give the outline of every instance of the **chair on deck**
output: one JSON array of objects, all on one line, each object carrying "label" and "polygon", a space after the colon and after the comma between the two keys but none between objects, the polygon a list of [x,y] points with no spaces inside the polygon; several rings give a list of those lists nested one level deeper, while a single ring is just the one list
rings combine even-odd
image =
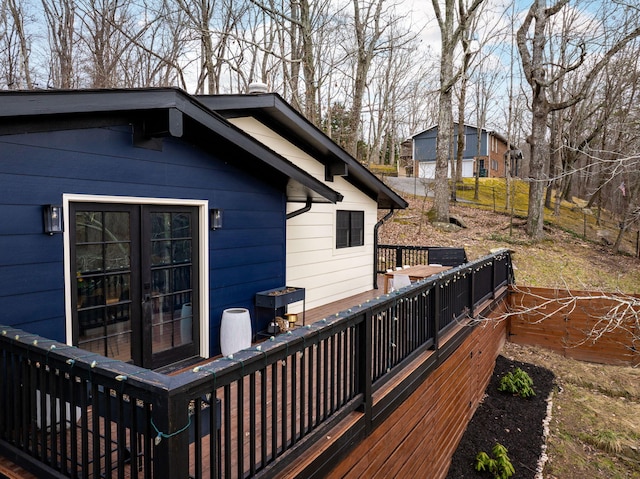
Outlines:
[{"label": "chair on deck", "polygon": [[391,286],[391,290],[397,290],[410,285],[411,283],[410,278],[408,275],[404,274],[394,274]]}]

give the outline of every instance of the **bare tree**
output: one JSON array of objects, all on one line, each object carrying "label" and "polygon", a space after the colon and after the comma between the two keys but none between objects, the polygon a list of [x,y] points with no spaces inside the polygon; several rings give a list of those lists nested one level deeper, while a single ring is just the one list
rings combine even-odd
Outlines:
[{"label": "bare tree", "polygon": [[453,126],[452,103],[453,88],[462,73],[454,70],[454,53],[473,17],[484,0],[474,0],[468,5],[463,1],[459,1],[457,7],[454,0],[445,0],[442,7],[439,0],[431,0],[440,31],[441,41],[439,107],[434,188],[434,209],[436,221],[449,222],[449,200],[448,169]]},{"label": "bare tree", "polygon": [[34,87],[30,62],[31,46],[31,40],[27,28],[27,22],[24,2],[17,0],[4,0],[0,7],[0,47],[4,58],[6,83],[9,88],[14,89],[26,88],[30,89]]},{"label": "bare tree", "polygon": [[[273,29],[269,32],[277,35],[280,51],[277,55],[283,74],[284,85],[291,99],[293,106],[303,113],[313,124],[319,124],[319,110],[318,97],[319,81],[317,75],[318,64],[316,56],[320,54],[318,47],[321,30],[331,19],[328,2],[311,2],[304,0],[287,4],[276,4],[272,0],[268,3],[252,0],[262,11],[266,12],[273,22]],[[268,54],[275,55],[271,50]]]},{"label": "bare tree", "polygon": [[352,99],[350,118],[351,130],[344,146],[349,153],[358,158],[357,148],[360,122],[365,91],[367,84],[368,74],[375,55],[381,48],[380,44],[388,25],[385,21],[385,10],[383,10],[384,0],[352,0],[353,10],[354,31],[356,43],[355,54],[355,70],[353,78]]},{"label": "bare tree", "polygon": [[74,45],[77,40],[75,31],[76,7],[74,0],[41,0],[47,27],[50,54],[49,63],[49,85],[56,88],[68,89],[75,86]]},{"label": "bare tree", "polygon": [[125,68],[122,57],[130,46],[132,42],[121,32],[133,29],[132,23],[134,22],[130,3],[122,3],[118,0],[78,0],[77,7],[78,18],[81,23],[80,38],[84,51],[84,66],[89,86],[95,88],[110,88],[121,86],[121,80],[124,76],[123,72]]},{"label": "bare tree", "polygon": [[369,137],[368,141],[369,151],[367,158],[371,163],[387,163],[394,164],[401,140],[398,136],[396,122],[400,120],[398,110],[401,106],[402,102],[407,101],[407,93],[412,82],[418,79],[414,75],[422,74],[422,70],[412,67],[420,57],[418,53],[418,43],[416,35],[397,31],[397,25],[389,25],[389,43],[387,49],[374,59],[371,79],[368,83],[368,101],[363,107],[363,113],[369,111]]},{"label": "bare tree", "polygon": [[222,76],[229,57],[233,55],[230,52],[230,44],[233,39],[233,33],[238,23],[248,8],[248,4],[243,2],[237,3],[232,0],[175,0],[175,2],[167,2],[168,6],[174,3],[184,16],[189,34],[188,38],[198,45],[199,53],[200,69],[195,89],[196,93],[203,93],[216,94],[221,92]]},{"label": "bare tree", "polygon": [[[569,74],[584,65],[587,54],[587,46],[583,38],[574,39],[562,38],[564,44],[571,44],[575,47],[563,57],[564,63],[559,65],[546,60],[550,24],[553,18],[567,5],[569,0],[558,0],[547,8],[545,0],[535,0],[529,9],[523,23],[517,33],[517,41],[525,77],[531,88],[531,102],[532,120],[531,133],[527,140],[531,148],[530,169],[529,208],[527,222],[527,233],[536,240],[543,237],[544,207],[544,189],[548,180],[545,166],[547,153],[544,143],[546,137],[548,116],[553,111],[565,109],[584,99],[587,86],[591,84],[608,62],[630,42],[640,34],[640,29],[633,14],[627,21],[622,32],[609,42],[609,46],[599,55],[598,60],[590,65],[583,77],[582,87],[566,100],[554,102],[549,94],[549,88]],[[532,36],[528,37],[532,29]]]}]

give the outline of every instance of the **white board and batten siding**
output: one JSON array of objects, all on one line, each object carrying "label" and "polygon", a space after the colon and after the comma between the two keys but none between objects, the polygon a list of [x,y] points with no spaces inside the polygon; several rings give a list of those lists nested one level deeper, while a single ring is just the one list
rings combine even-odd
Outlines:
[{"label": "white board and batten siding", "polygon": [[[344,197],[343,201],[337,204],[313,204],[311,210],[287,221],[286,242],[286,281],[288,286],[302,287],[306,288],[306,307],[309,309],[372,289],[373,261],[373,239],[374,227],[377,220],[377,202],[341,177],[335,177],[333,182],[325,182],[329,187],[341,193]],[[235,125],[319,180],[324,182],[324,165],[292,144],[262,123],[252,117],[230,119]],[[336,210],[364,211],[365,225],[363,246],[336,249]],[[299,203],[288,203],[287,212],[295,211],[305,206]],[[289,312],[300,312],[302,304],[292,304]]]}]

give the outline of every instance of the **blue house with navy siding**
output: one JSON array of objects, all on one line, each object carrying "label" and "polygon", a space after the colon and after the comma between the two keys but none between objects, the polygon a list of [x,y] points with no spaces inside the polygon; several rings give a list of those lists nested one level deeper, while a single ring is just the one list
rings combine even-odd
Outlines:
[{"label": "blue house with navy siding", "polygon": [[[344,195],[238,128],[196,98],[176,89],[4,92],[0,94],[0,252],[0,305],[3,323],[101,354],[155,369],[197,357],[208,357],[219,353],[219,328],[222,311],[233,306],[253,309],[256,292],[285,286],[287,261],[286,240],[287,209],[294,203],[328,205],[340,204]],[[406,203],[381,183],[371,182],[369,174],[354,168],[349,169],[354,185],[364,178],[381,208],[404,208]],[[63,233],[45,234],[43,222],[50,204],[61,208]],[[256,331],[267,327],[259,322],[253,325]],[[332,169],[341,170],[333,158]]]},{"label": "blue house with navy siding", "polygon": [[[505,166],[504,155],[508,148],[506,139],[497,132],[478,128],[472,125],[464,124],[464,149],[462,153],[462,178],[476,176],[476,171],[479,167],[479,177],[505,177]],[[438,125],[411,136],[413,144],[414,174],[421,178],[435,178],[436,152]],[[449,148],[450,165],[457,158],[458,150],[458,123],[452,125],[453,130],[452,143]],[[512,168],[512,175],[518,172]],[[448,172],[451,177],[451,165]]]}]

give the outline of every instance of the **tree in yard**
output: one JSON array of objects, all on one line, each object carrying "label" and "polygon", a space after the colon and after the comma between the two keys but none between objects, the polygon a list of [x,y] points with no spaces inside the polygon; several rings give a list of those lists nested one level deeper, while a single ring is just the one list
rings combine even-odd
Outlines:
[{"label": "tree in yard", "polygon": [[312,123],[317,124],[319,117],[319,110],[317,101],[318,91],[317,64],[316,56],[318,49],[316,35],[320,36],[319,25],[323,25],[329,19],[329,2],[311,2],[304,0],[297,2],[285,2],[278,4],[272,1],[266,2],[255,0],[250,0],[273,21],[273,26],[265,36],[272,35],[277,39],[273,45],[279,45],[280,53],[276,54],[272,51],[265,50],[265,54],[269,53],[277,57],[281,67],[284,88],[291,98],[292,105],[306,116]]},{"label": "tree in yard", "polygon": [[233,39],[233,32],[247,10],[248,4],[244,2],[237,3],[230,0],[216,0],[212,1],[192,0],[176,0],[167,4],[174,4],[184,16],[185,25],[191,40],[198,44],[200,69],[195,89],[196,93],[219,94],[221,89],[223,66],[233,59],[229,47]]},{"label": "tree in yard", "polygon": [[448,168],[453,132],[452,98],[454,85],[461,75],[461,71],[454,71],[454,53],[476,12],[484,0],[474,0],[468,5],[462,0],[458,2],[457,9],[454,0],[444,0],[444,6],[437,0],[432,0],[432,4],[439,27],[441,38],[440,76],[439,97],[439,106],[434,189],[434,209],[436,221],[449,222],[449,197]]},{"label": "tree in yard", "polygon": [[344,147],[353,156],[357,158],[359,127],[361,119],[363,104],[369,72],[375,57],[379,52],[388,48],[387,42],[384,36],[385,32],[396,19],[388,17],[384,0],[352,0],[355,41],[355,49],[354,53],[355,63],[355,70],[353,74],[351,95],[352,101],[349,123],[352,127]]},{"label": "tree in yard", "polygon": [[1,73],[5,78],[6,86],[11,89],[33,88],[34,84],[32,79],[31,60],[31,37],[27,29],[28,20],[24,2],[17,0],[3,0],[0,4],[0,50],[2,69]]},{"label": "tree in yard", "polygon": [[370,146],[370,151],[366,158],[368,163],[379,164],[385,163],[394,164],[401,143],[398,124],[401,120],[399,110],[402,104],[408,100],[413,82],[419,79],[418,75],[424,74],[423,68],[412,68],[417,63],[426,64],[426,59],[419,54],[418,45],[415,35],[405,35],[395,32],[396,25],[390,25],[391,33],[388,48],[377,58],[374,64],[374,74],[369,82],[367,107],[363,108],[369,112],[368,129],[369,137],[367,142]]},{"label": "tree in yard", "polygon": [[[587,88],[597,77],[600,72],[618,52],[624,49],[626,45],[640,34],[637,19],[637,12],[631,12],[623,25],[616,25],[616,30],[608,30],[604,32],[612,37],[601,39],[607,45],[599,53],[597,61],[587,64],[588,45],[585,37],[572,38],[573,32],[566,30],[561,31],[561,45],[572,45],[571,51],[564,52],[561,65],[551,62],[548,49],[554,46],[551,41],[553,17],[569,4],[569,0],[558,0],[548,7],[545,0],[534,0],[521,26],[517,32],[517,43],[522,62],[523,71],[526,79],[531,88],[530,104],[532,113],[531,132],[527,140],[530,146],[530,177],[527,232],[533,239],[541,239],[543,235],[544,211],[544,190],[548,180],[546,162],[549,150],[545,146],[550,112],[562,110],[576,104],[585,99]],[[582,82],[569,98],[556,101],[549,94],[550,87],[580,68]],[[590,28],[584,28],[585,32],[606,26],[593,24]]]},{"label": "tree in yard", "polygon": [[68,89],[75,86],[74,45],[77,40],[75,31],[76,9],[75,0],[41,0],[43,8],[47,29],[50,55],[49,60],[49,85],[56,88]]}]

